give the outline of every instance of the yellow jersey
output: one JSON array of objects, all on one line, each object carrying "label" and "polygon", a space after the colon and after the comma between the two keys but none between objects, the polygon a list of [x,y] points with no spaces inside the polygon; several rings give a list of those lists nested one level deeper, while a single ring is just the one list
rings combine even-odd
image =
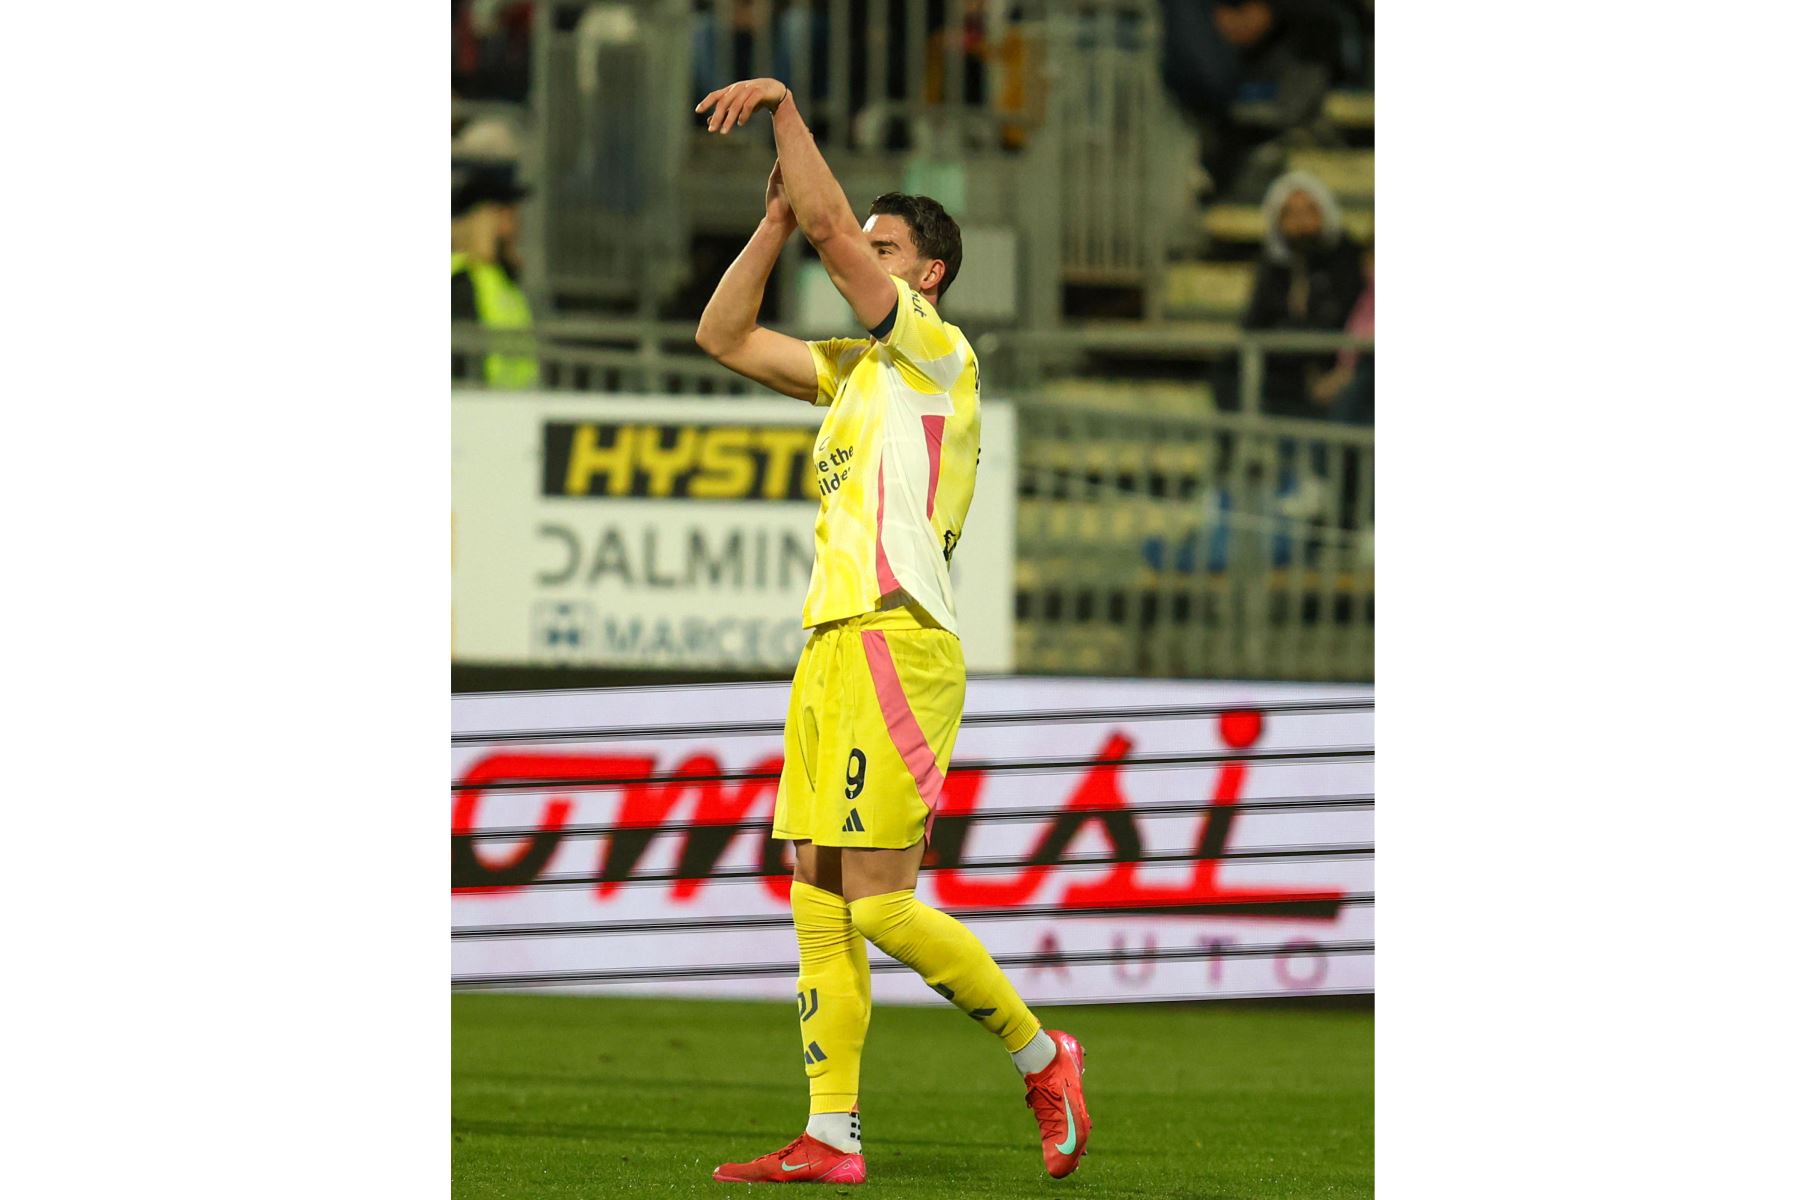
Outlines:
[{"label": "yellow jersey", "polygon": [[809,627],[881,609],[884,600],[902,591],[950,633],[957,632],[948,567],[972,499],[979,451],[979,371],[975,353],[960,329],[941,320],[933,305],[897,276],[890,276],[899,300],[892,324],[881,336],[809,342],[818,378],[814,404],[829,406],[814,447],[815,480],[821,495],[815,530],[815,557],[802,622]]}]

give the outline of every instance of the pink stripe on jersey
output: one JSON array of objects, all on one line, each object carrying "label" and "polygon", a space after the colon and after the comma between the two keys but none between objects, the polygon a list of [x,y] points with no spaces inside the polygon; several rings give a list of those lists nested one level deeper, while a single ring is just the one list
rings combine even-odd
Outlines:
[{"label": "pink stripe on jersey", "polygon": [[933,752],[908,702],[884,634],[881,630],[863,629],[862,639],[879,703],[893,743],[916,783],[919,793],[929,812],[925,834],[928,840],[943,782]]},{"label": "pink stripe on jersey", "polygon": [[883,464],[878,470],[877,492],[878,498],[875,528],[875,552],[878,595],[885,596],[900,587],[886,555],[882,540],[885,506],[885,469]]},{"label": "pink stripe on jersey", "polygon": [[942,447],[946,417],[942,415],[929,415],[922,417],[929,463],[926,515],[929,520],[934,515],[935,497],[939,478]]}]

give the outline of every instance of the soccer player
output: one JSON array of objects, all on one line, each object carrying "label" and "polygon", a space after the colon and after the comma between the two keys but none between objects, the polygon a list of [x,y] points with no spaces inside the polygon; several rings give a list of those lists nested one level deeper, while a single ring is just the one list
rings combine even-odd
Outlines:
[{"label": "soccer player", "polygon": [[[860,1059],[872,1007],[865,938],[907,966],[1001,1041],[1024,1081],[1049,1174],[1064,1177],[1077,1168],[1091,1127],[1082,1090],[1083,1048],[1069,1033],[1044,1029],[983,946],[961,922],[918,901],[914,892],[934,809],[961,720],[966,678],[947,569],[972,498],[979,445],[979,368],[968,340],[936,310],[961,265],[960,230],[936,200],[892,193],[876,198],[867,221],[859,223],[784,84],[767,78],[741,81],[709,94],[697,107],[713,132],[728,134],[765,108],[772,111],[778,158],[767,185],[765,218],[718,284],[695,335],[710,356],[749,379],[827,409],[812,458],[820,497],[815,559],[802,619],[811,630],[791,687],[772,837],[795,842],[796,872],[790,895],[799,948],[798,1009],[811,1112],[805,1133],[779,1150],[714,1170],[723,1181],[860,1183],[866,1179],[858,1107]],[[756,325],[764,287],[784,243],[797,227],[813,246],[868,337],[805,342]]]}]

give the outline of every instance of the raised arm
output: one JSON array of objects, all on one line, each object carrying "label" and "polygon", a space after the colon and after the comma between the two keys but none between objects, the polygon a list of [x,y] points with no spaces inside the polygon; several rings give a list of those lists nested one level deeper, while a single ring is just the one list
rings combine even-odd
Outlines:
[{"label": "raised arm", "polygon": [[812,402],[819,386],[813,357],[806,342],[757,325],[765,287],[786,240],[796,226],[794,213],[782,194],[782,174],[779,162],[771,173],[766,194],[766,215],[742,252],[721,277],[696,329],[696,343],[711,357],[733,371],[784,394]]},{"label": "raised arm", "polygon": [[789,91],[780,81],[765,78],[741,81],[707,95],[695,111],[712,110],[708,130],[725,134],[742,125],[760,108],[773,109],[777,151],[785,192],[802,233],[819,253],[833,282],[866,330],[878,328],[896,308],[897,296],[894,284],[870,247],[842,189],[823,158]]}]

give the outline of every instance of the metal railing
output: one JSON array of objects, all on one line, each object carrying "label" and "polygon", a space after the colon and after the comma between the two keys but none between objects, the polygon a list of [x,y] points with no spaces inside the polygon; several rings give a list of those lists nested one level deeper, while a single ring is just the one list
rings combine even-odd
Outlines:
[{"label": "metal railing", "polygon": [[[1264,365],[1271,355],[1373,349],[1370,341],[1323,334],[1198,335],[1140,328],[984,337],[981,354],[1008,365],[1003,376],[984,365],[988,394],[1009,396],[1020,406],[1016,658],[1020,671],[1111,675],[1361,681],[1373,678],[1374,564],[1374,428],[1260,413]],[[693,351],[687,323],[620,321],[541,327],[536,335],[543,388],[734,396],[761,390]],[[1100,352],[1180,360],[1198,354],[1235,357],[1239,364],[1238,412],[1217,412],[1213,396],[1196,381],[1157,384],[1054,374],[1085,354]],[[452,352],[472,367],[497,341],[478,326],[456,326]]]},{"label": "metal railing", "polygon": [[1038,403],[1022,414],[1017,532],[1017,659],[1022,670],[1110,675],[1365,681],[1373,677],[1373,429],[1224,412],[1190,417],[1124,412],[1112,406]]},{"label": "metal railing", "polygon": [[1059,274],[1064,282],[1137,285],[1145,289],[1147,316],[1159,316],[1161,275],[1174,203],[1192,203],[1177,185],[1196,160],[1191,138],[1167,97],[1159,72],[1160,14],[1152,0],[1117,0],[1098,4],[1050,4],[1047,11],[1050,152],[1056,156],[1053,194],[1044,198],[1060,210]]},{"label": "metal railing", "polygon": [[[539,366],[539,389],[568,392],[742,396],[760,392],[759,386],[712,361],[696,348],[693,323],[628,320],[596,320],[575,322],[546,322],[534,328],[530,341]],[[493,330],[471,322],[452,322],[452,386],[486,389],[482,362],[489,353],[520,353],[520,334]]]},{"label": "metal railing", "polygon": [[[993,334],[980,340],[985,370],[998,373],[1021,404],[1018,528],[1017,662],[1033,671],[1149,676],[1370,681],[1374,668],[1374,428],[1264,413],[1270,363],[1328,359],[1342,351],[1373,352],[1372,340],[1320,333],[1199,332],[1140,325],[1044,333]],[[1162,382],[1066,374],[1096,361],[1163,362]],[[1207,385],[1208,367],[1232,366],[1233,392],[1217,396]]]},{"label": "metal railing", "polygon": [[527,158],[539,192],[533,199],[527,264],[538,311],[550,311],[558,303],[610,302],[643,312],[686,273],[685,222],[676,188],[689,116],[681,101],[689,71],[689,45],[679,33],[691,15],[688,0],[581,3],[555,0],[534,7],[531,149]]},{"label": "metal railing", "polygon": [[1167,234],[1183,196],[1178,179],[1193,163],[1192,138],[1164,93],[1157,67],[1158,11],[1155,0],[1017,0],[1006,4],[943,0],[556,0],[535,7],[533,92],[527,163],[538,188],[528,211],[528,276],[539,313],[599,308],[648,314],[687,277],[687,243],[697,230],[748,230],[760,211],[760,181],[769,168],[766,131],[725,139],[704,137],[690,111],[705,91],[748,74],[775,74],[788,84],[854,203],[907,184],[945,196],[967,227],[1009,225],[1020,233],[1022,323],[1040,326],[1055,318],[1065,281],[1142,288],[1146,314],[1158,316]]},{"label": "metal railing", "polygon": [[[1216,327],[1198,330],[1148,324],[1124,324],[1116,326],[988,332],[975,339],[987,391],[1030,402],[1035,394],[1053,385],[1081,387],[1080,375],[1104,375],[1094,364],[1111,360],[1162,361],[1170,374],[1201,378],[1199,365],[1236,360],[1233,395],[1209,398],[1186,410],[1190,416],[1219,405],[1252,414],[1261,410],[1270,360],[1298,357],[1321,358],[1346,350],[1372,352],[1374,340],[1330,333],[1245,331]],[[490,329],[472,322],[452,322],[453,381],[464,386],[483,386],[479,360],[488,353],[536,353],[542,373],[540,386],[559,391],[641,392],[647,389],[749,395],[757,386],[706,358],[695,345],[693,322],[627,318],[596,319],[556,319],[538,323],[529,335]],[[655,382],[660,373],[693,384],[667,385]],[[1120,385],[1127,407],[1140,407],[1125,384]]]},{"label": "metal railing", "polygon": [[958,148],[1023,144],[1023,125],[1042,116],[1034,106],[1042,91],[1028,85],[1042,65],[1037,40],[1045,9],[1059,7],[1051,0],[984,5],[962,0],[702,0],[688,18],[692,70],[690,108],[707,92],[734,79],[772,75],[789,84],[822,149],[931,148],[949,139]]},{"label": "metal railing", "polygon": [[1256,331],[1216,324],[1195,328],[1164,323],[1128,323],[1065,326],[1061,329],[990,332],[974,339],[985,375],[1013,393],[1032,393],[1053,381],[1073,375],[1105,375],[1104,363],[1123,361],[1163,363],[1167,374],[1197,376],[1209,364],[1234,363],[1232,394],[1215,398],[1217,403],[1247,413],[1261,412],[1271,364],[1327,359],[1344,351],[1371,353],[1374,339],[1332,332]]}]

